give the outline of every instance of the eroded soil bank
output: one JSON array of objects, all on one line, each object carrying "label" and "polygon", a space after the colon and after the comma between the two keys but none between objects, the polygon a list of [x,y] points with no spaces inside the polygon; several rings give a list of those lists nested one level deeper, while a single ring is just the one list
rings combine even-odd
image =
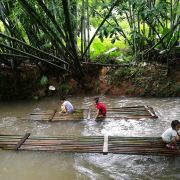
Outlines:
[{"label": "eroded soil bank", "polygon": [[[61,74],[57,72],[47,72],[43,74],[36,68],[29,67],[28,69],[19,71],[18,74],[11,71],[5,70],[1,70],[0,75],[0,100],[22,99],[31,98],[37,99],[41,98],[45,96],[57,95],[84,94],[106,94],[123,96],[132,97],[139,97],[143,96],[150,97],[169,97],[180,96],[180,70],[175,68],[170,68],[174,70],[168,71],[166,67],[161,65],[148,64],[139,66],[108,67],[96,65],[84,65],[85,76],[84,79],[84,85],[88,86],[86,88],[75,81],[72,76],[65,74]],[[55,91],[51,91],[47,88],[52,84],[56,89]]]}]

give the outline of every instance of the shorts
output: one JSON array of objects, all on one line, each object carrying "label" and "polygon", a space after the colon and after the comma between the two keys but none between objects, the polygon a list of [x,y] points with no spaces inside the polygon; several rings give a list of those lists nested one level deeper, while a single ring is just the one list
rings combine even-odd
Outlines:
[{"label": "shorts", "polygon": [[68,113],[73,113],[74,111],[74,109],[70,109],[69,108]]},{"label": "shorts", "polygon": [[99,111],[99,115],[101,115],[106,116],[106,112],[102,112],[101,108]]}]

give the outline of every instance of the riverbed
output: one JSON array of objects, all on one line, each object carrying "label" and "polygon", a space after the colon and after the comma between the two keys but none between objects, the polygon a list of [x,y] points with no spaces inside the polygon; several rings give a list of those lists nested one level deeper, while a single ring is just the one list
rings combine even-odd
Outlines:
[{"label": "riverbed", "polygon": [[[80,180],[123,179],[142,180],[161,179],[165,180],[174,179],[172,180],[180,179],[180,157],[147,156],[135,155],[107,154],[109,155],[83,153],[85,154],[71,153],[48,152],[10,151],[0,150],[0,180],[64,180],[68,180],[75,179]],[[153,107],[158,119],[131,120],[120,119],[116,120],[106,119],[104,121],[98,122],[90,120],[84,120],[77,122],[41,122],[25,120],[20,120],[21,117],[26,117],[29,113],[41,110],[43,111],[55,109],[59,106],[59,101],[57,97],[50,97],[40,100],[4,102],[0,102],[0,134],[18,134],[23,135],[26,133],[30,133],[34,136],[47,136],[70,135],[80,135],[84,136],[89,135],[109,135],[113,136],[154,137],[161,136],[164,130],[170,127],[171,121],[176,119],[180,120],[180,98],[131,98],[112,96],[100,96],[100,99],[109,107],[135,106],[140,105],[147,105]],[[76,97],[71,96],[69,99],[76,108],[87,108],[93,98],[92,96],[80,97],[82,96]]]}]

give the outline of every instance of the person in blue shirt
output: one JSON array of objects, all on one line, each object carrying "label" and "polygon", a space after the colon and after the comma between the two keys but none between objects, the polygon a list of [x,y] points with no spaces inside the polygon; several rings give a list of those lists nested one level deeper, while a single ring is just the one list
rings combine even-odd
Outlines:
[{"label": "person in blue shirt", "polygon": [[74,112],[74,108],[72,104],[67,100],[66,99],[64,96],[63,98],[61,98],[62,103],[60,108],[60,112],[58,113],[67,113],[68,114],[69,113],[73,113]]}]

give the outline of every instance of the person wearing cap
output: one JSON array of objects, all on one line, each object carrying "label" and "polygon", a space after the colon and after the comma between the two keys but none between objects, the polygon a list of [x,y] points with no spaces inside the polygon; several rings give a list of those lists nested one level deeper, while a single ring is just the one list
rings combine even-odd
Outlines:
[{"label": "person wearing cap", "polygon": [[72,104],[68,101],[67,101],[65,97],[61,98],[62,103],[60,108],[60,112],[58,113],[68,113],[66,114],[70,113],[73,113],[74,112],[74,108]]},{"label": "person wearing cap", "polygon": [[105,104],[99,101],[99,97],[95,97],[94,100],[93,104],[94,104],[97,110],[96,115],[94,119],[95,120],[99,117],[105,117],[106,115],[106,108]]}]

